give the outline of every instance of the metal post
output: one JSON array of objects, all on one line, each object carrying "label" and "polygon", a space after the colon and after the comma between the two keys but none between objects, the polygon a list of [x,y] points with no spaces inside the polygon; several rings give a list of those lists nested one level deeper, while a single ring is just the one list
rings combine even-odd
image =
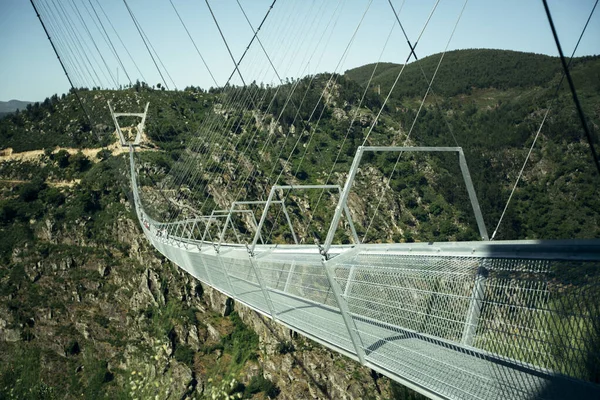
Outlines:
[{"label": "metal post", "polygon": [[122,146],[124,146],[127,144],[124,137],[117,119],[113,109],[110,103],[110,101],[108,101],[108,106],[111,113],[111,115],[115,124],[116,129]]},{"label": "metal post", "polygon": [[[194,221],[192,225],[192,227],[190,231],[190,235],[188,236],[188,240],[192,240],[193,233],[196,227],[197,223],[197,219],[194,219]],[[194,238],[193,240],[195,240]]]},{"label": "metal post", "polygon": [[143,115],[142,120],[138,126],[138,131],[136,135],[136,137],[134,141],[134,144],[139,145],[141,141],[141,137],[145,126],[145,123],[150,102],[147,102]]},{"label": "metal post", "polygon": [[485,259],[479,268],[478,268],[472,292],[471,299],[465,322],[461,343],[472,347],[474,336],[475,336],[482,307],[485,296],[485,289],[486,283],[489,273],[488,269],[485,267],[486,261]]},{"label": "metal post", "polygon": [[226,230],[228,226],[231,221],[231,216],[235,207],[235,202],[233,202],[227,215],[225,225],[224,223],[223,229],[219,238],[218,249],[220,249],[221,244],[223,240],[225,233]]},{"label": "metal post", "polygon": [[203,233],[201,241],[204,242],[206,235],[207,234],[211,223],[214,215],[215,210],[213,210],[208,218],[208,220],[206,223],[206,225],[204,233]]},{"label": "metal post", "polygon": [[266,302],[272,319],[277,322],[277,319],[273,304],[267,289],[257,269],[254,264],[252,254],[250,254],[249,257],[251,268],[254,273],[256,277]]},{"label": "metal post", "polygon": [[359,239],[353,223],[349,208],[348,208],[347,204],[344,204],[344,212],[348,221],[349,226],[352,234],[354,243],[358,245],[359,243],[360,245],[360,241]]},{"label": "metal post", "polygon": [[[256,220],[255,213],[253,212],[251,213],[253,225],[255,229],[256,231],[258,227],[258,221]],[[259,237],[261,244],[265,244],[265,243],[262,237],[262,234],[260,234]]]},{"label": "metal post", "polygon": [[291,231],[295,244],[299,244],[299,242],[294,230],[291,220],[287,211],[287,209],[284,200],[282,200],[281,203],[283,210],[285,216]]},{"label": "metal post", "polygon": [[349,175],[346,181],[343,189],[340,195],[340,198],[336,207],[332,221],[323,247],[325,253],[327,253],[331,245],[341,217],[342,212],[347,202],[350,190],[354,180],[363,154],[364,148],[363,146],[359,146],[349,172]]},{"label": "metal post", "polygon": [[348,276],[346,286],[344,290],[344,298],[348,298],[346,297],[351,293],[355,275],[355,267],[356,266],[352,265]]},{"label": "metal post", "polygon": [[199,258],[201,262],[205,269],[208,282],[211,286],[215,287],[215,283],[214,285],[209,269],[204,259],[204,257],[200,256]]},{"label": "metal post", "polygon": [[477,223],[482,239],[487,241],[489,238],[485,224],[474,188],[472,182],[471,178],[464,154],[462,148],[459,148],[459,163],[463,178],[467,188],[468,193],[474,213],[476,218]]},{"label": "metal post", "polygon": [[235,300],[237,296],[232,282],[229,274],[225,265],[221,259],[220,253],[216,252],[215,254],[217,259],[219,262],[221,267],[224,272],[227,281],[231,289],[232,296]]},{"label": "metal post", "polygon": [[292,260],[292,262],[290,268],[283,291],[285,293],[287,293],[290,282],[294,272],[296,262],[294,261],[296,260]]},{"label": "metal post", "polygon": [[326,274],[328,280],[341,313],[345,325],[347,329],[355,350],[357,356],[361,364],[365,365],[365,354],[362,342],[359,335],[354,321],[350,313],[346,300],[341,293],[341,287],[335,279],[333,268],[334,268],[335,259],[326,261],[324,256],[322,261]]},{"label": "metal post", "polygon": [[250,249],[250,253],[253,254],[263,225],[266,219],[268,211],[274,196],[276,188],[276,186],[273,186],[270,192],[262,215],[259,223]]}]

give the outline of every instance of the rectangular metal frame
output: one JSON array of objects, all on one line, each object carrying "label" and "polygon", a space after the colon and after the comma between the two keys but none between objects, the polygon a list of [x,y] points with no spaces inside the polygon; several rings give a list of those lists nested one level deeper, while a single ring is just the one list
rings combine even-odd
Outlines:
[{"label": "rectangular metal frame", "polygon": [[[254,227],[259,234],[259,238],[262,244],[265,244],[261,233],[258,228],[258,224],[256,219],[255,214],[252,210],[235,210],[236,206],[243,205],[258,205],[267,204],[267,201],[236,201],[232,203],[232,204],[230,209],[219,240],[218,248],[220,248],[223,241],[226,230],[231,222],[231,215],[234,213],[251,213],[254,225]],[[286,208],[284,200],[280,200],[278,201],[272,201],[271,204],[281,204],[283,212],[285,216],[295,243],[298,244],[298,240],[296,235],[290,218]]]},{"label": "rectangular metal frame", "polygon": [[[139,146],[141,140],[141,136],[144,128],[148,110],[150,102],[146,103],[145,109],[143,113],[115,113],[109,101],[108,102],[108,106],[119,137],[120,142],[123,147],[134,146]],[[117,117],[130,116],[137,117],[141,118],[141,122],[136,126],[137,133],[135,138],[133,142],[126,141],[119,124],[117,119]]]},{"label": "rectangular metal frame", "polygon": [[483,240],[489,240],[489,238],[485,224],[473,185],[462,147],[397,147],[393,146],[389,147],[377,146],[359,146],[356,153],[341,195],[329,230],[325,241],[324,248],[326,253],[330,248],[341,217],[342,210],[347,207],[348,197],[364,152],[368,151],[373,152],[456,152],[459,154],[459,164],[475,216],[480,234]]},{"label": "rectangular metal frame", "polygon": [[[322,189],[337,189],[340,193],[340,199],[343,194],[340,185],[274,185],[271,189],[262,215],[253,241],[250,249],[250,253],[253,254],[258,240],[259,234],[266,219],[267,213],[272,203],[274,203],[273,198],[275,194],[276,190],[294,190],[301,189],[299,190]],[[351,216],[350,212],[345,202],[342,206],[349,224],[355,244],[359,244],[359,240]],[[339,224],[340,215],[339,215],[337,220]]]}]

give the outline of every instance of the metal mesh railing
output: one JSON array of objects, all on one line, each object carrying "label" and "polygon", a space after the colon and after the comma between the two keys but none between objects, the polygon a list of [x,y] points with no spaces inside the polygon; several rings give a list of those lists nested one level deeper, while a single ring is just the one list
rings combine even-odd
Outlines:
[{"label": "metal mesh railing", "polygon": [[219,246],[196,239],[197,220],[182,221],[167,234],[170,225],[158,223],[145,215],[137,193],[132,160],[132,176],[135,206],[145,234],[160,252],[189,273],[233,298],[317,341],[397,380],[431,397],[455,399],[531,399],[600,398],[600,241],[486,242],[341,246],[331,246],[327,261],[316,247],[295,245],[280,246],[258,245],[252,254],[242,245]]}]

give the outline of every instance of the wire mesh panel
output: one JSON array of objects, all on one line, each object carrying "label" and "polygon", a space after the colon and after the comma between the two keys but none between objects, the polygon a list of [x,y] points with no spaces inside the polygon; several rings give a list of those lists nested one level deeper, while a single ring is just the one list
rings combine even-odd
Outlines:
[{"label": "wire mesh panel", "polygon": [[230,285],[228,277],[225,270],[222,265],[217,255],[214,255],[203,253],[203,258],[207,271],[210,276],[211,280],[213,286],[219,290],[235,298],[235,293]]},{"label": "wire mesh panel", "polygon": [[541,259],[476,257],[460,255],[397,254],[370,250],[331,261],[355,325],[367,362],[385,369],[441,395],[453,398],[552,398],[600,396],[600,387],[593,384],[600,382],[600,325],[600,263],[596,261],[564,261]]},{"label": "wire mesh panel", "polygon": [[[473,277],[477,269],[478,259],[422,256],[398,256],[382,254],[359,254],[349,262],[341,264],[336,270],[336,276],[344,291],[344,296],[353,314],[446,339],[459,341],[464,330],[465,314],[468,307],[473,286]],[[351,279],[343,279],[344,275],[349,275]]]},{"label": "wire mesh panel", "polygon": [[323,266],[319,254],[308,255],[304,254],[301,260],[290,262],[289,255],[275,254],[270,254],[256,259],[255,264],[261,278],[265,276],[264,282],[272,302],[276,317],[287,324],[351,353],[355,352],[340,311],[337,305]]},{"label": "wire mesh panel", "polygon": [[485,293],[474,346],[508,358],[532,365],[541,370],[550,370],[574,378],[600,383],[600,262],[592,262],[547,260],[489,259],[486,263],[487,274]]},{"label": "wire mesh panel", "polygon": [[252,267],[251,262],[245,249],[243,250],[232,250],[221,253],[219,257],[223,267],[229,276],[229,281],[233,287],[236,299],[240,300],[265,313],[271,314],[264,294],[261,289],[256,275]]}]

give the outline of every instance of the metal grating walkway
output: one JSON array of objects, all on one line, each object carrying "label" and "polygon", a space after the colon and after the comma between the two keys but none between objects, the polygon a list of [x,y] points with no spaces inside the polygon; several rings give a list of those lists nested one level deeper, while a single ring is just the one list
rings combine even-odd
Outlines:
[{"label": "metal grating walkway", "polygon": [[132,156],[130,158],[135,209],[146,237],[164,256],[198,279],[270,318],[316,341],[396,380],[432,398],[453,399],[600,399],[600,240],[430,243],[331,246],[326,260],[315,246],[289,245],[257,245],[251,254],[245,246],[214,243],[191,239],[186,226],[195,226],[195,221],[183,221],[180,235],[164,235],[166,225],[153,220],[141,208]]}]

